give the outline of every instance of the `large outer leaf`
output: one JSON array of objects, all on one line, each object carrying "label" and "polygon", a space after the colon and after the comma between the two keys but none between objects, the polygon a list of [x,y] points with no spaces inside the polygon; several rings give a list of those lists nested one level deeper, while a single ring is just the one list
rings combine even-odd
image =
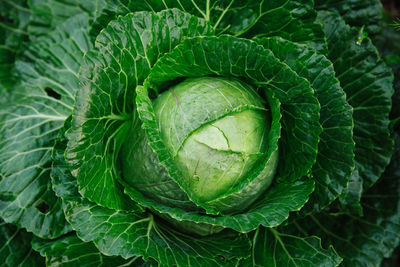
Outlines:
[{"label": "large outer leaf", "polygon": [[13,70],[15,59],[21,52],[24,47],[24,42],[28,39],[26,31],[26,27],[29,16],[29,11],[26,7],[26,1],[22,0],[4,0],[0,2],[0,94],[1,92],[0,104],[2,105],[9,102],[11,97],[12,88],[16,81]]},{"label": "large outer leaf", "polygon": [[34,267],[44,265],[44,258],[43,258],[31,248],[31,244],[32,234],[28,233],[24,229],[19,229],[15,226],[0,222],[0,259],[2,266]]},{"label": "large outer leaf", "polygon": [[109,266],[117,267],[128,266],[152,266],[152,260],[147,264],[144,263],[140,257],[134,257],[128,260],[115,256],[106,256],[100,253],[100,252],[92,242],[84,242],[75,235],[68,235],[55,240],[45,240],[38,238],[34,238],[32,241],[32,247],[43,256],[46,257],[46,266],[62,266],[64,267],[69,266],[73,267],[78,266],[108,267]]},{"label": "large outer leaf", "polygon": [[313,7],[313,2],[309,0],[294,0],[288,1],[284,0],[266,1],[238,0],[212,0],[208,1],[198,0],[166,0],[162,1],[156,0],[139,1],[129,0],[116,2],[111,0],[106,0],[106,6],[96,22],[98,24],[105,26],[111,20],[119,15],[124,15],[130,11],[140,11],[144,10],[153,11],[158,11],[169,8],[177,8],[203,18],[221,32],[228,32],[233,35],[238,35],[247,37],[260,36],[280,36],[286,39],[298,42],[307,43],[314,47],[320,51],[326,51],[326,46],[323,31],[320,25],[315,22],[316,13]]},{"label": "large outer leaf", "polygon": [[[390,13],[384,11],[384,20],[381,24],[381,30],[379,33],[372,37],[372,41],[376,46],[385,62],[391,67],[394,74],[394,87],[395,91],[392,98],[393,104],[390,118],[395,119],[400,117],[400,36],[399,31],[400,27],[394,27],[393,23],[393,19]],[[397,131],[400,125],[397,122]]]},{"label": "large outer leaf", "polygon": [[116,163],[116,157],[123,142],[127,135],[125,131],[130,130],[132,121],[136,119],[133,106],[134,100],[134,88],[146,78],[152,66],[161,54],[169,51],[185,37],[209,34],[213,32],[210,26],[203,20],[175,9],[163,11],[159,13],[139,12],[122,17],[111,23],[98,37],[95,44],[99,51],[89,59],[96,62],[94,67],[88,70],[88,76],[84,82],[83,88],[78,92],[73,120],[73,127],[69,134],[69,159],[73,165],[80,189],[80,193],[88,199],[106,207],[122,210],[130,208],[129,199],[124,195],[121,187],[117,180],[119,173]]},{"label": "large outer leaf", "polygon": [[79,13],[85,13],[95,20],[91,34],[95,37],[111,21],[115,19],[120,15],[125,15],[130,12],[145,11],[152,11],[157,12],[165,9],[176,8],[204,19],[220,31],[251,37],[262,33],[262,36],[279,36],[293,41],[307,43],[322,51],[326,50],[326,45],[324,41],[324,36],[321,26],[315,22],[316,14],[312,0],[294,0],[288,1],[284,0],[270,1],[232,0],[212,0],[208,1],[198,0],[149,0],[145,1],[127,0],[115,1],[109,0],[80,1],[76,0],[31,0],[30,7],[35,15],[30,18],[29,32],[35,36],[44,34],[70,17]]},{"label": "large outer leaf", "polygon": [[381,28],[380,24],[382,17],[382,4],[380,0],[349,0],[345,1],[333,0],[315,0],[315,8],[318,10],[325,10],[335,12],[341,15],[346,22],[350,25],[359,27],[366,26],[366,30],[370,33],[374,34],[379,33]]},{"label": "large outer leaf", "polygon": [[315,164],[312,169],[312,173],[316,183],[316,187],[307,206],[308,208],[321,209],[325,207],[338,197],[347,186],[354,168],[354,142],[352,138],[353,123],[352,116],[352,108],[346,101],[346,97],[344,92],[335,76],[335,72],[332,63],[323,55],[318,53],[313,49],[304,45],[296,44],[280,38],[264,38],[256,40],[266,48],[271,50],[281,61],[285,63],[300,76],[306,78],[311,84],[315,92],[321,107],[320,121],[323,128],[318,146],[318,154]]},{"label": "large outer leaf", "polygon": [[323,32],[320,25],[315,22],[316,13],[314,9],[314,5],[313,1],[305,0],[294,0],[288,1],[284,0],[270,1],[261,1],[244,0],[240,1],[234,1],[231,11],[226,14],[226,18],[222,22],[222,26],[230,25],[229,31],[236,36],[242,36],[248,38],[255,37],[264,37],[279,36],[292,41],[301,43],[305,43],[313,47],[320,52],[326,51],[326,46]]},{"label": "large outer leaf", "polygon": [[29,21],[30,15],[30,11],[27,7],[27,0],[3,0],[0,4],[0,29],[2,33],[0,36],[0,48],[11,49],[14,53],[18,53],[22,51],[23,47],[23,42],[28,40],[28,33],[26,32],[26,28]]},{"label": "large outer leaf", "polygon": [[82,1],[76,0],[29,0],[29,7],[32,14],[29,21],[28,30],[30,37],[34,39],[39,36],[45,35],[63,23],[68,19],[78,14],[84,14],[91,18],[97,17],[101,12],[105,6],[105,0],[100,0]]},{"label": "large outer leaf", "polygon": [[[8,102],[10,98],[10,94],[12,86],[15,82],[15,80],[12,73],[12,69],[14,65],[15,56],[16,50],[10,46],[5,43],[6,40],[0,40],[0,94],[1,92],[0,104],[4,104]],[[6,36],[8,32],[4,29],[0,27],[0,36]]]},{"label": "large outer leaf", "polygon": [[[295,231],[298,235],[313,234],[320,236],[322,238],[324,245],[333,245],[339,254],[344,259],[343,266],[379,266],[383,258],[391,256],[392,252],[400,243],[400,140],[397,134],[397,141],[396,150],[393,156],[393,160],[381,179],[369,190],[363,195],[362,202],[364,213],[364,217],[358,217],[351,215],[330,215],[327,213],[316,214],[299,221],[295,225]],[[289,231],[294,230],[285,228],[283,231]]]},{"label": "large outer leaf", "polygon": [[252,258],[242,262],[241,266],[265,267],[276,266],[296,266],[338,266],[342,260],[337,254],[333,247],[331,246],[326,250],[322,248],[320,239],[314,236],[304,237],[299,237],[281,232],[275,229],[270,229],[261,227],[255,231],[253,239]]},{"label": "large outer leaf", "polygon": [[61,208],[61,201],[52,193],[50,180],[51,152],[54,141],[67,116],[72,112],[74,93],[79,87],[77,77],[83,55],[90,47],[87,39],[88,21],[86,16],[79,16],[68,21],[55,32],[35,43],[25,53],[26,61],[17,61],[16,68],[20,82],[13,92],[15,100],[5,109],[1,109],[0,148],[0,173],[2,177],[0,184],[0,215],[5,221],[14,223],[42,237],[51,238],[56,237],[70,230],[70,226],[65,221]]},{"label": "large outer leaf", "polygon": [[304,205],[314,188],[314,181],[307,180],[305,181],[299,181],[291,183],[285,183],[273,184],[269,190],[257,201],[251,205],[249,209],[242,213],[231,215],[210,216],[194,212],[190,212],[177,208],[173,208],[155,201],[144,196],[135,189],[127,187],[126,191],[132,198],[136,200],[142,205],[163,214],[167,214],[170,218],[190,224],[191,222],[208,224],[214,226],[221,226],[225,228],[231,228],[239,232],[246,233],[256,229],[259,225],[263,225],[267,227],[274,227],[279,225],[287,219],[291,211],[298,211]]},{"label": "large outer leaf", "polygon": [[[5,45],[0,42],[0,91],[1,93],[0,104],[4,104],[7,103],[10,97],[11,88],[15,82],[11,71],[13,67],[14,63],[15,54],[15,50]],[[5,30],[0,28],[0,36],[6,34]]]},{"label": "large outer leaf", "polygon": [[392,146],[392,139],[390,138],[388,129],[389,123],[389,114],[391,107],[391,97],[393,93],[393,75],[391,71],[381,59],[376,49],[371,42],[369,38],[365,38],[360,44],[358,37],[358,29],[348,27],[339,16],[333,13],[323,12],[319,12],[318,18],[324,26],[325,31],[327,35],[328,47],[328,58],[333,62],[335,71],[343,89],[346,93],[349,104],[353,107],[355,154],[355,159],[356,167],[363,180],[364,188],[368,188],[376,182],[383,172],[390,160],[390,153]]}]

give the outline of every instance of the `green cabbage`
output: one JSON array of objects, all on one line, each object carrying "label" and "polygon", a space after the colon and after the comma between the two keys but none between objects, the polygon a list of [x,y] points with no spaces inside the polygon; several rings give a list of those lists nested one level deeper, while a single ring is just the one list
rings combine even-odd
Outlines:
[{"label": "green cabbage", "polygon": [[[149,0],[145,1],[3,0],[0,5],[0,173],[0,258],[9,266],[228,266],[378,266],[400,244],[399,138],[395,132],[399,118],[393,93],[393,72],[386,64],[374,44],[386,55],[393,46],[381,47],[385,36],[381,22],[381,5],[378,0],[328,1],[297,0],[251,1]],[[398,68],[394,61],[389,61],[394,70]]]}]

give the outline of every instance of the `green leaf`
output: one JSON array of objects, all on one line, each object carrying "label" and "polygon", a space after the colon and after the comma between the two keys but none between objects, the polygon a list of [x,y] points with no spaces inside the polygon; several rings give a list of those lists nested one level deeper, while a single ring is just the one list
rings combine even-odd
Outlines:
[{"label": "green leaf", "polygon": [[316,14],[313,1],[305,0],[300,0],[288,1],[284,0],[272,1],[258,1],[245,0],[241,1],[234,1],[230,11],[225,16],[221,24],[221,28],[228,27],[231,34],[247,38],[260,37],[266,37],[279,36],[285,39],[295,42],[307,44],[312,47],[321,52],[326,52],[326,46],[323,31],[320,25],[315,22]]},{"label": "green leaf", "polygon": [[119,171],[116,165],[116,160],[119,150],[127,135],[126,131],[131,128],[131,123],[136,120],[136,114],[133,107],[134,99],[134,88],[146,78],[152,66],[161,54],[169,51],[184,38],[192,36],[203,35],[212,33],[212,29],[205,21],[175,9],[163,11],[159,13],[139,12],[122,17],[112,23],[96,38],[96,46],[99,52],[90,54],[89,60],[96,63],[85,71],[88,76],[83,80],[84,84],[77,96],[77,102],[72,124],[72,129],[69,133],[69,140],[68,157],[74,169],[74,174],[77,178],[81,194],[88,199],[106,207],[122,210],[131,208],[129,198],[124,195],[121,187],[118,182]]},{"label": "green leaf", "polygon": [[350,180],[347,188],[344,192],[339,198],[340,203],[342,208],[342,210],[347,211],[359,216],[362,216],[363,213],[361,204],[360,203],[362,195],[363,189],[363,182],[357,170],[355,170],[350,178]]},{"label": "green leaf", "polygon": [[380,23],[382,19],[382,9],[383,9],[381,1],[377,0],[355,0],[349,1],[327,0],[315,0],[315,8],[318,10],[324,10],[334,12],[340,14],[347,24],[354,26],[360,27],[365,26],[368,33],[375,34],[379,33],[381,29]]},{"label": "green leaf", "polygon": [[338,266],[342,260],[337,254],[333,247],[331,246],[326,250],[322,248],[321,241],[318,237],[312,236],[303,238],[283,233],[276,229],[272,228],[265,228],[261,227],[256,230],[253,238],[252,259],[251,257],[252,263],[244,265],[259,266],[297,266]]},{"label": "green leaf", "polygon": [[242,213],[231,215],[223,215],[215,216],[207,215],[196,212],[185,211],[179,208],[175,208],[158,202],[146,197],[138,191],[131,187],[127,186],[125,188],[126,193],[145,207],[156,211],[180,222],[189,222],[202,223],[214,226],[220,226],[233,229],[239,232],[246,233],[256,229],[259,225],[263,225],[267,227],[274,227],[279,225],[287,219],[291,211],[298,211],[306,202],[310,193],[314,190],[314,182],[310,180],[305,181],[298,181],[291,183],[285,183],[273,184],[269,190],[261,198],[251,205],[249,209]]},{"label": "green leaf", "polygon": [[28,41],[28,35],[26,31],[30,16],[30,11],[27,7],[27,0],[3,0],[0,4],[0,30],[2,33],[0,36],[0,44],[4,45],[13,50],[14,53],[20,53],[23,48],[23,42]]},{"label": "green leaf", "polygon": [[270,1],[262,1],[240,0],[224,1],[212,0],[208,1],[196,0],[166,0],[161,2],[157,0],[150,0],[138,3],[137,1],[128,0],[117,4],[113,1],[107,0],[107,6],[98,20],[102,25],[106,25],[109,20],[117,15],[124,15],[130,11],[140,11],[144,10],[153,11],[159,11],[163,9],[173,8],[177,8],[202,18],[208,22],[219,32],[250,38],[256,35],[260,37],[271,36],[279,36],[295,42],[307,43],[314,47],[320,51],[325,51],[326,47],[323,30],[319,24],[315,23],[316,12],[313,7],[313,2],[309,0],[294,0],[288,1],[284,0]]},{"label": "green leaf", "polygon": [[393,104],[390,118],[393,119],[400,117],[400,52],[400,36],[399,32],[397,28],[393,26],[393,19],[391,14],[386,11],[384,14],[384,20],[381,24],[381,29],[379,33],[372,37],[372,41],[377,47],[385,62],[391,67],[394,74],[394,86],[395,90],[394,94],[392,98]]},{"label": "green leaf", "polygon": [[113,266],[117,267],[128,266],[151,266],[151,264],[145,264],[140,257],[134,257],[130,259],[123,259],[122,257],[112,256],[106,256],[100,253],[94,244],[90,242],[83,242],[75,235],[68,235],[55,240],[46,240],[35,237],[32,241],[32,248],[46,258],[46,266],[72,266],[70,267],[79,266]]},{"label": "green leaf", "polygon": [[16,69],[20,82],[13,90],[14,100],[6,108],[1,110],[0,139],[0,172],[2,179],[0,183],[0,215],[7,222],[14,223],[41,237],[52,238],[59,236],[71,230],[64,218],[61,207],[61,202],[55,195],[51,188],[50,176],[52,147],[60,129],[63,125],[66,117],[70,115],[74,101],[74,93],[79,88],[77,76],[84,53],[91,47],[87,39],[88,21],[86,16],[78,16],[68,21],[56,31],[33,44],[24,54],[27,59],[16,62]]},{"label": "green leaf", "polygon": [[31,244],[32,234],[27,232],[23,229],[19,229],[15,226],[0,222],[0,259],[3,266],[10,266],[27,267],[44,266],[44,258],[43,258],[31,248]]},{"label": "green leaf", "polygon": [[116,2],[112,0],[99,0],[83,2],[72,0],[65,0],[61,2],[56,0],[32,0],[30,6],[35,15],[31,18],[29,30],[32,35],[42,35],[61,23],[69,17],[81,13],[86,13],[95,20],[90,34],[95,37],[111,21],[117,19],[120,15],[124,16],[130,12],[147,11],[159,12],[165,9],[177,8],[204,19],[220,32],[228,32],[233,35],[238,35],[250,38],[254,36],[279,36],[295,42],[308,43],[320,51],[326,51],[326,46],[323,31],[320,25],[315,22],[316,14],[312,0],[294,0],[290,1],[280,0],[272,2],[268,1],[260,1],[240,0],[226,1],[212,0],[208,1],[194,0],[152,0],[142,1],[126,0]]},{"label": "green leaf", "polygon": [[9,102],[12,96],[12,88],[16,81],[13,69],[15,60],[21,53],[28,38],[26,32],[27,21],[29,18],[29,11],[26,7],[25,1],[21,0],[16,1],[10,0],[4,0],[0,2],[0,91],[1,93],[0,104],[4,105]]},{"label": "green leaf", "polygon": [[210,266],[230,266],[233,260],[249,257],[250,244],[246,237],[239,236],[233,232],[217,234],[207,237],[199,237],[185,234],[164,223],[150,214],[138,214],[119,212],[100,207],[96,205],[80,205],[78,204],[73,206],[67,211],[67,215],[71,223],[76,230],[79,237],[86,241],[93,241],[102,253],[108,255],[120,255],[125,258],[131,257],[137,255],[141,255],[146,259],[149,257],[155,258],[162,266],[199,266],[203,265]]},{"label": "green leaf", "polygon": [[[12,73],[12,69],[14,65],[15,55],[15,50],[12,48],[0,42],[0,91],[2,96],[0,99],[0,104],[4,105],[8,102],[11,97],[12,86],[14,85],[15,81]],[[5,30],[0,28],[0,36],[6,34]]]},{"label": "green leaf", "polygon": [[392,140],[389,135],[389,114],[391,107],[391,99],[393,92],[393,75],[391,71],[381,59],[378,52],[371,42],[370,38],[365,38],[361,44],[358,43],[358,29],[351,28],[345,24],[342,18],[333,13],[323,12],[319,12],[318,19],[323,24],[327,36],[328,46],[328,58],[333,62],[335,71],[338,79],[347,96],[347,100],[353,108],[354,130],[353,138],[356,144],[355,149],[355,163],[358,171],[363,180],[364,188],[368,188],[376,182],[383,172],[390,160],[390,152],[392,148]]},{"label": "green leaf", "polygon": [[[391,163],[383,175],[377,183],[363,195],[361,203],[364,212],[364,216],[360,217],[352,215],[334,214],[324,213],[312,215],[301,220],[295,223],[296,234],[305,235],[317,235],[321,237],[325,246],[333,245],[339,254],[344,259],[343,266],[379,266],[384,257],[390,257],[394,249],[399,246],[400,242],[400,140],[397,134],[396,150],[393,155]],[[283,230],[292,232],[290,229]]]},{"label": "green leaf", "polygon": [[318,146],[318,154],[315,164],[312,169],[312,174],[316,183],[316,187],[307,206],[307,210],[313,209],[320,210],[329,205],[332,201],[338,197],[347,186],[352,172],[354,168],[354,142],[352,138],[353,123],[352,116],[352,108],[346,101],[346,97],[344,92],[335,76],[335,72],[332,63],[323,55],[318,53],[313,49],[304,45],[298,44],[279,38],[263,38],[256,40],[257,42],[273,52],[276,57],[286,64],[300,76],[307,79],[313,88],[321,106],[320,121],[323,128]]},{"label": "green leaf", "polygon": [[76,15],[81,14],[86,15],[90,18],[96,18],[105,6],[104,0],[81,1],[75,0],[29,0],[29,7],[32,14],[29,20],[28,30],[30,37],[34,39],[47,34],[63,23],[68,19]]}]

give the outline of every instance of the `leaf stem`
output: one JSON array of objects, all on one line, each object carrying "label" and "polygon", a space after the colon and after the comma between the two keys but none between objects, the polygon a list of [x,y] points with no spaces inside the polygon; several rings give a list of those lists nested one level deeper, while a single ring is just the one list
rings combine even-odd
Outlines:
[{"label": "leaf stem", "polygon": [[15,53],[18,51],[14,49],[13,49],[10,47],[3,45],[0,44],[0,49],[8,50],[9,51]]},{"label": "leaf stem", "polygon": [[28,36],[28,33],[24,31],[10,26],[4,23],[0,22],[0,27],[2,27],[6,29],[15,33]]},{"label": "leaf stem", "polygon": [[6,4],[7,3],[17,9],[21,11],[26,12],[32,14],[32,11],[31,10],[27,8],[17,4],[12,1],[6,0]]},{"label": "leaf stem", "polygon": [[210,21],[210,0],[207,0],[206,3],[206,21]]},{"label": "leaf stem", "polygon": [[287,250],[285,245],[281,239],[280,236],[279,232],[278,232],[274,229],[273,228],[269,228],[270,231],[281,246],[283,250],[287,255],[289,259],[293,262],[294,266],[298,266],[297,265],[293,258]]},{"label": "leaf stem", "polygon": [[230,8],[234,1],[235,0],[232,0],[229,4],[225,10],[224,8],[224,10],[214,26],[214,30],[218,27],[219,23],[220,23],[227,12]]},{"label": "leaf stem", "polygon": [[191,0],[192,3],[199,13],[204,17],[207,22],[208,20],[206,14],[200,9],[194,0]]}]

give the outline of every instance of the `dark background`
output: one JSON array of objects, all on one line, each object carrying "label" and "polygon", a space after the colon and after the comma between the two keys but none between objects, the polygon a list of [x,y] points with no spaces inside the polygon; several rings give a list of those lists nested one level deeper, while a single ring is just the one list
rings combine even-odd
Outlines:
[{"label": "dark background", "polygon": [[399,17],[400,15],[400,0],[382,0],[382,2],[386,10],[390,12],[393,17]]},{"label": "dark background", "polygon": [[[398,20],[400,16],[400,0],[382,0],[383,5],[385,10],[392,16],[393,20]],[[397,248],[390,259],[385,259],[382,264],[382,267],[400,267],[400,248]],[[400,30],[399,33],[400,35]]]}]

